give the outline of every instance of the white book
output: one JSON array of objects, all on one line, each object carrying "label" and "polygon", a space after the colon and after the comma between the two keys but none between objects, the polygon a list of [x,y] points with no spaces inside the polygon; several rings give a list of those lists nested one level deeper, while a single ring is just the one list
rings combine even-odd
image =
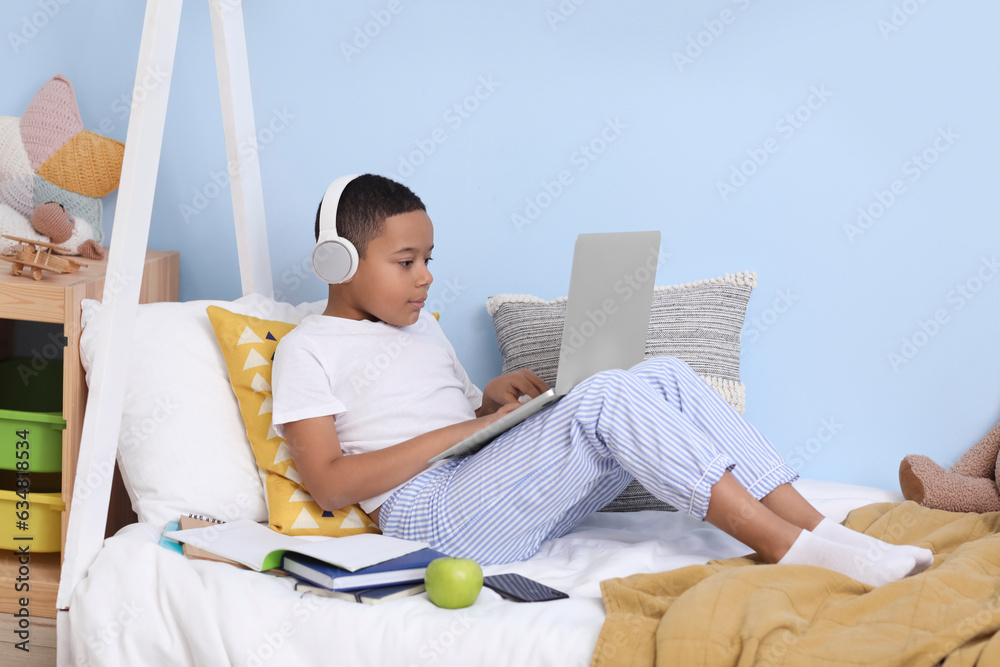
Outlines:
[{"label": "white book", "polygon": [[245,519],[201,528],[163,533],[168,537],[230,559],[255,570],[261,571],[279,567],[285,551],[304,554],[350,571],[354,571],[428,547],[427,543],[400,539],[378,534],[368,533],[342,537],[288,536],[272,530],[264,525]]}]

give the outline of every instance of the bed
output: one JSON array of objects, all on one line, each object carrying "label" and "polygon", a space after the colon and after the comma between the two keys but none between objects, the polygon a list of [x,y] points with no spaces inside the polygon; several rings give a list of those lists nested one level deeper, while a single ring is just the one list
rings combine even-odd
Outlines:
[{"label": "bed", "polygon": [[[123,374],[125,391],[116,456],[133,507],[141,520],[107,539],[61,613],[60,641],[66,641],[59,660],[72,655],[72,664],[125,665],[328,664],[334,654],[339,665],[589,665],[606,617],[600,583],[619,577],[662,572],[746,554],[746,547],[713,527],[657,502],[640,488],[628,491],[566,536],[547,542],[528,562],[486,567],[486,573],[517,572],[570,594],[569,600],[532,604],[513,604],[486,588],[472,607],[454,611],[438,609],[423,595],[369,606],[294,592],[291,579],[244,570],[222,563],[187,558],[159,544],[166,523],[189,511],[225,520],[269,520],[268,502],[224,355],[206,311],[222,308],[241,317],[291,323],[323,309],[325,302],[289,305],[253,293],[237,300],[147,304],[138,309],[133,326],[134,338]],[[740,275],[657,289],[654,299],[651,351],[683,353],[734,406],[742,406],[745,397],[738,377],[738,347],[697,345],[699,340],[737,341],[743,310],[752,290],[752,276]],[[504,352],[505,370],[529,364],[547,378],[554,372],[562,301],[544,301],[525,295],[501,295],[488,302]],[[839,521],[852,509],[873,503],[901,501],[897,492],[804,479],[797,486],[820,510]],[[87,299],[82,305],[81,357],[91,383],[96,372],[99,343],[113,324],[113,308]],[[525,329],[544,335],[523,339]]]},{"label": "bed", "polygon": [[[123,665],[263,665],[538,665],[589,666],[605,614],[599,585],[602,580],[645,572],[658,572],[745,554],[747,548],[715,528],[677,512],[643,511],[624,513],[596,512],[568,535],[545,543],[534,557],[522,563],[486,567],[486,573],[517,572],[569,593],[568,600],[531,604],[508,603],[486,588],[472,607],[455,611],[438,609],[422,595],[372,606],[295,593],[288,579],[243,570],[221,563],[189,559],[158,545],[159,533],[148,524],[131,524],[109,539],[70,602],[73,655],[78,664]],[[804,480],[796,484],[800,491],[826,513],[840,521],[850,509],[873,502],[900,500],[896,493],[843,484]]]}]

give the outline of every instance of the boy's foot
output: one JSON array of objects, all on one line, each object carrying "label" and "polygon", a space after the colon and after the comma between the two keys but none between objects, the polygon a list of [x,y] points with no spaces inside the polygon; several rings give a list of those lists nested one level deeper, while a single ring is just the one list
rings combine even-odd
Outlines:
[{"label": "boy's foot", "polygon": [[888,548],[861,549],[825,539],[807,530],[803,530],[788,551],[777,563],[782,564],[812,565],[834,570],[870,586],[877,587],[923,571],[926,567],[918,564],[916,558],[911,554],[897,546],[885,544]]},{"label": "boy's foot", "polygon": [[910,545],[893,545],[873,537],[848,528],[825,517],[811,532],[824,539],[867,551],[871,549],[887,550],[889,548],[897,548],[911,554],[920,568],[925,569],[933,563],[934,555],[930,550]]}]

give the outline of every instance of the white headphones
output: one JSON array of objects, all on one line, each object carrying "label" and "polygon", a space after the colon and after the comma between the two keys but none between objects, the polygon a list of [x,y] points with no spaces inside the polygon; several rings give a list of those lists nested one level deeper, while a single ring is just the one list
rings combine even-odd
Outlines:
[{"label": "white headphones", "polygon": [[319,233],[316,245],[312,254],[312,265],[315,273],[324,281],[331,284],[338,284],[348,281],[355,273],[358,267],[359,259],[355,246],[348,240],[338,235],[336,227],[336,218],[340,198],[347,185],[360,175],[347,175],[338,178],[331,183],[324,196],[320,208]]}]

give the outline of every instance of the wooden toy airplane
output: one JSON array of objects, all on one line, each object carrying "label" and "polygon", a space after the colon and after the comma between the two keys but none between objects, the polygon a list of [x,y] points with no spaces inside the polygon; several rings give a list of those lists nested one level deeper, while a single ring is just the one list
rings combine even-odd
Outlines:
[{"label": "wooden toy airplane", "polygon": [[69,258],[53,254],[53,250],[70,253],[71,249],[54,244],[2,234],[3,238],[22,243],[20,247],[16,249],[13,257],[0,256],[0,258],[11,263],[10,273],[14,276],[23,275],[29,269],[32,278],[37,281],[41,279],[44,271],[50,271],[56,273],[74,273],[81,268],[89,265]]}]

